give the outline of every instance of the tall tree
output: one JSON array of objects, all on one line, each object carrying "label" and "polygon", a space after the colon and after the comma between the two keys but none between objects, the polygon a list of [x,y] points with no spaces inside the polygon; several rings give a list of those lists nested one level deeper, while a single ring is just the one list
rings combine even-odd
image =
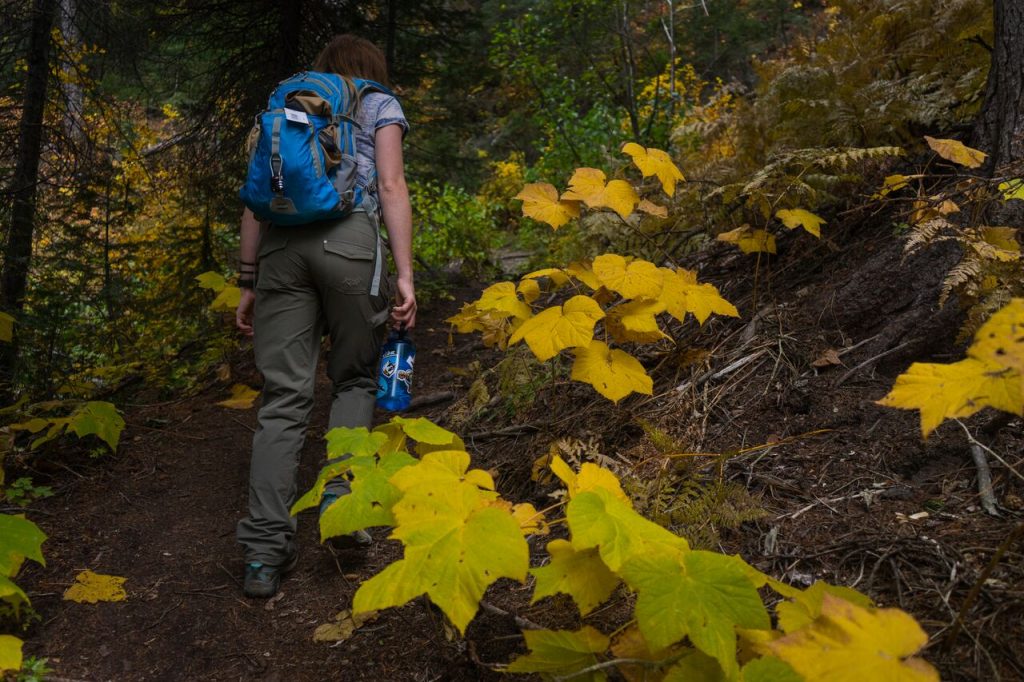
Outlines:
[{"label": "tall tree", "polygon": [[974,130],[974,143],[989,154],[988,168],[993,171],[1006,165],[1024,161],[1024,0],[994,0],[994,41],[984,103]]},{"label": "tall tree", "polygon": [[[0,280],[3,309],[12,314],[18,314],[23,308],[32,251],[36,212],[38,175],[43,136],[43,121],[50,70],[51,30],[54,24],[57,4],[55,0],[34,0],[30,34],[26,57],[27,69],[25,79],[23,106],[20,120],[16,167],[11,181],[10,192],[12,200],[9,225],[7,230],[2,276]],[[13,381],[17,350],[16,344],[2,346],[0,353],[0,380],[10,387]]]}]

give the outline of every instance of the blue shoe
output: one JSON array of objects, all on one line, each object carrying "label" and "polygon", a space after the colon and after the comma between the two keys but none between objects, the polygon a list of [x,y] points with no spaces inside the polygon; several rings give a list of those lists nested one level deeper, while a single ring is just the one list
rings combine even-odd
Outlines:
[{"label": "blue shoe", "polygon": [[[342,550],[365,548],[373,543],[372,537],[364,530],[358,530],[348,534],[328,538],[325,542],[335,549]],[[339,496],[333,493],[324,493],[319,509],[319,514],[321,517],[332,504],[338,500]]]},{"label": "blue shoe", "polygon": [[247,563],[243,585],[243,592],[246,596],[256,598],[269,598],[275,595],[279,589],[281,578],[296,567],[299,553],[295,552],[282,566],[271,566],[258,562]]}]

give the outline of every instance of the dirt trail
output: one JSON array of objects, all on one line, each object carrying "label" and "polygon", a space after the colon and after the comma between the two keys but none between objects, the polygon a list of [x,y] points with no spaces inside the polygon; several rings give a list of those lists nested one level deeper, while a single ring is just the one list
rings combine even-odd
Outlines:
[{"label": "dirt trail", "polygon": [[[315,511],[300,515],[300,564],[274,600],[266,602],[243,598],[239,590],[243,565],[233,528],[246,509],[248,455],[256,410],[233,411],[215,405],[227,392],[222,388],[196,398],[132,410],[117,458],[101,460],[62,496],[39,504],[32,516],[50,537],[44,546],[47,567],[27,570],[22,579],[43,622],[34,631],[25,651],[48,658],[58,677],[80,680],[482,680],[497,676],[471,663],[462,644],[446,640],[439,618],[421,601],[386,613],[337,646],[313,642],[314,628],[349,606],[356,586],[399,556],[398,546],[380,529],[373,532],[377,542],[368,552],[334,552],[317,544]],[[417,395],[441,391],[448,365],[466,362],[473,339],[464,336],[449,350],[444,320],[452,304],[424,310],[418,334]],[[61,600],[62,593],[77,572],[84,569],[127,577],[128,601],[87,606]],[[302,459],[300,490],[311,484],[322,461],[328,386],[321,372],[314,423]]]}]

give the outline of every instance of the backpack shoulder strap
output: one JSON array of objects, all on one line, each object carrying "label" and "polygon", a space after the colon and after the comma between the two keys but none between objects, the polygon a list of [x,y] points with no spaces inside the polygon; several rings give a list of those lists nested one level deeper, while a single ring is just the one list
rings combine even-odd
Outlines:
[{"label": "backpack shoulder strap", "polygon": [[361,97],[368,92],[377,92],[397,98],[394,92],[389,88],[375,81],[367,79],[354,79],[355,84],[360,97]]}]

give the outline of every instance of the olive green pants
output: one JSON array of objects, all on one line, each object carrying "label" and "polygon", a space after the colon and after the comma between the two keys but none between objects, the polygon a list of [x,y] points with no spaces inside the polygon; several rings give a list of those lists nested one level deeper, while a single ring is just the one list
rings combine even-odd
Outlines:
[{"label": "olive green pants", "polygon": [[[262,236],[258,256],[259,266],[254,313],[254,344],[256,364],[265,379],[252,453],[249,494],[249,516],[238,523],[237,538],[243,546],[246,561],[274,566],[283,564],[292,553],[296,521],[289,511],[296,498],[296,474],[313,404],[315,375],[323,333],[331,337],[326,371],[334,386],[328,428],[370,426],[375,403],[377,365],[389,314],[389,291],[375,218],[360,211],[339,222],[268,228]],[[340,476],[327,488],[336,495],[349,493],[348,481]]]}]

